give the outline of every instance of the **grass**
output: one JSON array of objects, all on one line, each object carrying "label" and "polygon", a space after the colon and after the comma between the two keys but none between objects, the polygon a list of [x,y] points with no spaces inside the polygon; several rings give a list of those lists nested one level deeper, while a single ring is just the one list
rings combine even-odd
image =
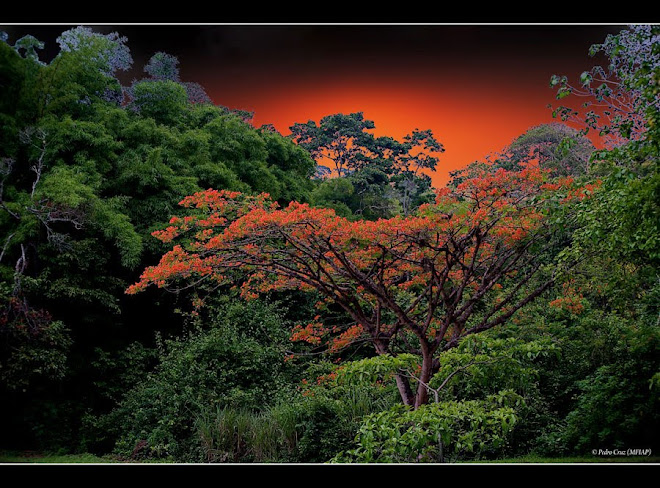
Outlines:
[{"label": "grass", "polygon": [[[131,463],[131,461],[124,460],[112,455],[98,456],[89,453],[75,454],[63,454],[45,453],[30,451],[0,451],[0,464],[27,463],[71,464],[100,464],[123,463]],[[173,461],[161,460],[155,461],[140,461],[144,463],[165,463]]]},{"label": "grass", "polygon": [[660,457],[656,456],[634,456],[628,457],[624,456],[608,457],[588,456],[578,457],[547,458],[533,455],[529,455],[516,458],[502,459],[487,461],[481,461],[485,463],[517,463],[541,464],[556,463],[570,464],[583,463],[588,463],[590,464],[597,463],[660,463]]},{"label": "grass", "polygon": [[[8,452],[0,452],[0,463],[40,463],[63,464],[79,463],[88,464],[101,464],[126,462],[111,456],[100,457],[92,454],[55,454],[28,452]],[[642,457],[581,457],[547,458],[530,455],[522,457],[487,461],[479,461],[479,463],[526,464],[544,464],[555,463],[559,464],[600,463],[660,463],[660,457],[656,456]],[[169,461],[157,461],[166,464]]]},{"label": "grass", "polygon": [[67,463],[92,463],[96,464],[101,463],[115,463],[120,461],[106,457],[101,457],[91,454],[67,454],[63,455],[59,454],[39,453],[29,451],[25,452],[11,452],[0,452],[0,463],[53,463],[58,464]]}]

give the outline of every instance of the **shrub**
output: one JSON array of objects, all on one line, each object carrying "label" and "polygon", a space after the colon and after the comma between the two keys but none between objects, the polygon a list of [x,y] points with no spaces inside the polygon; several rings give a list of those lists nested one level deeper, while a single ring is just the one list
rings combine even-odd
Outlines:
[{"label": "shrub", "polygon": [[358,448],[340,453],[332,460],[336,462],[353,463],[404,463],[437,462],[476,459],[495,453],[504,446],[517,420],[515,407],[521,404],[522,398],[511,391],[504,391],[483,400],[453,401],[425,404],[414,410],[401,404],[388,410],[368,416],[359,431],[356,440]]},{"label": "shrub", "polygon": [[277,334],[282,325],[281,318],[274,306],[259,301],[247,304],[235,303],[217,307],[213,326],[207,330],[199,328],[180,338],[160,341],[160,360],[155,370],[128,392],[118,408],[108,415],[107,420],[117,426],[116,453],[129,458],[171,458],[177,461],[195,462],[204,460],[205,454],[199,441],[194,421],[207,409],[259,409],[268,405],[273,392],[282,381],[285,365]]}]

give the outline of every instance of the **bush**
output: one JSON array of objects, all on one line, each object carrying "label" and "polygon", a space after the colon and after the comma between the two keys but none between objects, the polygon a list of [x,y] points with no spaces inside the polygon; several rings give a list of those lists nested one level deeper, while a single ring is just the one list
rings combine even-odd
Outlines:
[{"label": "bush", "polygon": [[339,452],[354,447],[356,434],[365,416],[389,408],[400,399],[395,389],[367,384],[337,384],[332,373],[334,367],[326,362],[310,366],[305,375],[316,380],[303,379],[299,388],[280,389],[277,402],[271,406],[258,411],[250,411],[225,407],[216,409],[206,408],[197,419],[196,426],[206,462],[265,462],[325,463],[329,461]]},{"label": "bush", "polygon": [[255,301],[246,304],[237,302],[215,308],[214,325],[208,330],[197,328],[184,337],[159,342],[160,357],[158,367],[128,393],[118,407],[104,419],[107,423],[116,425],[116,437],[115,452],[125,457],[137,459],[150,458],[171,458],[177,461],[190,462],[204,461],[205,456],[197,434],[194,420],[210,409],[260,409],[269,404],[271,396],[283,381],[285,366],[282,352],[279,348],[282,324],[280,316],[273,305]]},{"label": "bush", "polygon": [[566,426],[563,432],[567,448],[576,454],[581,455],[596,449],[658,448],[657,432],[660,425],[660,397],[657,386],[653,384],[653,378],[659,368],[657,355],[658,345],[658,335],[655,329],[646,331],[640,330],[636,331],[635,344],[615,363],[601,366],[591,375],[577,383],[579,393],[575,407],[566,417]]},{"label": "bush", "polygon": [[205,462],[254,462],[263,463],[286,462],[311,463],[325,462],[350,443],[355,434],[350,425],[345,423],[339,413],[337,404],[320,399],[309,399],[292,403],[283,403],[266,410],[253,412],[226,407],[217,409],[215,413],[202,415],[197,419],[196,426]]},{"label": "bush", "polygon": [[348,463],[402,463],[439,462],[475,459],[494,454],[507,443],[507,439],[517,420],[515,407],[521,404],[521,397],[512,392],[505,391],[482,400],[432,403],[424,405],[414,410],[402,405],[368,416],[360,429],[356,439],[358,448],[339,453],[332,461]]}]

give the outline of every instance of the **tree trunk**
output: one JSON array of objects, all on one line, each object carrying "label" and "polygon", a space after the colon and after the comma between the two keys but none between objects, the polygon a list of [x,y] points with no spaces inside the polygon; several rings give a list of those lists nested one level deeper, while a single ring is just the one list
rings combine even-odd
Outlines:
[{"label": "tree trunk", "polygon": [[396,382],[401,398],[405,405],[411,406],[415,406],[415,395],[412,390],[410,386],[409,379],[398,373],[395,378],[396,378]]},{"label": "tree trunk", "polygon": [[427,386],[432,376],[433,362],[432,353],[423,350],[423,356],[420,375],[417,388],[417,392],[415,396],[414,408],[417,409],[422,405],[428,403],[429,397],[429,391]]},{"label": "tree trunk", "polygon": [[395,377],[397,386],[403,403],[416,409],[422,405],[428,403],[429,399],[429,394],[428,385],[433,373],[433,352],[425,347],[423,349],[421,371],[419,377],[415,378],[417,385],[416,392],[411,388],[410,377],[404,374],[397,374]]},{"label": "tree trunk", "polygon": [[444,457],[444,448],[441,435],[438,431],[437,437],[438,441],[438,456],[437,460],[440,464],[445,462]]}]

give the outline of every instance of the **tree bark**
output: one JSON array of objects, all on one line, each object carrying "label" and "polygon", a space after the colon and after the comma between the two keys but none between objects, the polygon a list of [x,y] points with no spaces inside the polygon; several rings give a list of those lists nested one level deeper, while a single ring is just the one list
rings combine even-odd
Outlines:
[{"label": "tree bark", "polygon": [[408,378],[398,373],[395,378],[396,378],[396,382],[401,398],[405,405],[411,406],[415,406],[415,401],[416,397],[411,388]]},{"label": "tree bark", "polygon": [[423,353],[420,376],[418,383],[417,392],[415,396],[414,408],[416,409],[425,404],[428,403],[429,397],[428,385],[432,375],[433,365],[433,360],[432,353],[424,348]]}]

